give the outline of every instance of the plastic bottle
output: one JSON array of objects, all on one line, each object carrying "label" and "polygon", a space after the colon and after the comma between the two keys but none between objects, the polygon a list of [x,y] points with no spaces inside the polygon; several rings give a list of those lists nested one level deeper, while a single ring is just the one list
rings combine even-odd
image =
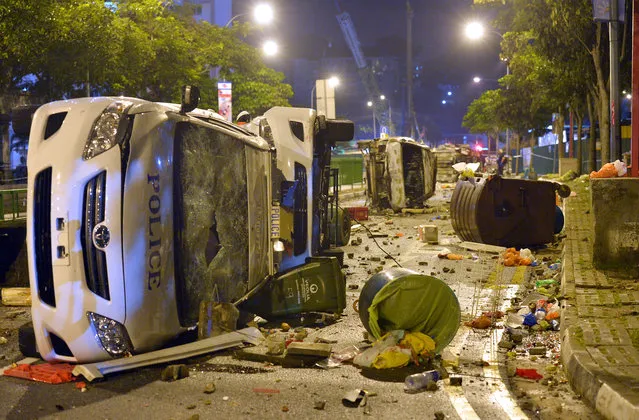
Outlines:
[{"label": "plastic bottle", "polygon": [[419,390],[424,389],[431,383],[437,382],[440,378],[439,372],[435,370],[430,370],[432,371],[427,371],[410,375],[405,379],[405,389],[409,391],[415,391]]}]

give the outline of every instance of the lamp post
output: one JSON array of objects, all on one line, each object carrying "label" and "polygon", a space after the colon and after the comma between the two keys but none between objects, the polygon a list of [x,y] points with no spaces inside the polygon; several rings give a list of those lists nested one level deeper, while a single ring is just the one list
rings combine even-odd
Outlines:
[{"label": "lamp post", "polygon": [[[483,24],[479,22],[471,22],[466,25],[465,30],[465,34],[469,39],[474,40],[482,39],[486,31]],[[506,144],[507,154],[511,153],[510,152],[510,147],[509,128],[506,128]],[[506,76],[510,75],[510,71],[508,61],[505,59],[503,60],[506,64]],[[499,36],[502,41],[504,40],[504,36],[499,32],[495,30],[491,30],[491,32]],[[473,78],[477,84],[481,79],[477,77]],[[478,81],[474,79],[480,79]],[[508,89],[508,86],[505,87]]]},{"label": "lamp post", "polygon": [[[273,19],[274,15],[273,9],[270,5],[266,4],[258,4],[253,10],[253,18],[255,22],[261,25],[265,25],[271,23]],[[225,25],[225,27],[229,28],[233,21],[249,13],[243,13],[233,16]]]},{"label": "lamp post", "polygon": [[[387,134],[392,135],[393,133],[392,115],[392,111],[391,102],[389,98],[387,102],[388,106],[388,127],[389,133]],[[386,98],[384,94],[380,95],[380,100],[385,102],[387,98]]]},{"label": "lamp post", "polygon": [[367,102],[367,106],[372,109],[373,132],[373,139],[377,138],[376,137],[376,115],[374,106],[373,101],[368,100],[370,101]]}]

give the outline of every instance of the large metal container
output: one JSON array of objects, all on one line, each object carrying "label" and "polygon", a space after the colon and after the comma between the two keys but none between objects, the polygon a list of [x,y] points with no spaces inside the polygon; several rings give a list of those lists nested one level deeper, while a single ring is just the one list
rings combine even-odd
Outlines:
[{"label": "large metal container", "polygon": [[489,178],[475,178],[458,182],[452,197],[450,210],[453,229],[462,240],[502,246],[525,246],[545,244],[552,241],[555,233],[556,219],[556,191],[562,196],[570,195],[570,190],[567,186],[552,182],[491,177]]}]

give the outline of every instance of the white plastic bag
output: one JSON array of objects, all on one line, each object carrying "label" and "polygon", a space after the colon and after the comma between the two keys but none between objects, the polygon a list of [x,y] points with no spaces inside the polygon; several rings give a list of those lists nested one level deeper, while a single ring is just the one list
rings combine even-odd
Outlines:
[{"label": "white plastic bag", "polygon": [[627,165],[619,160],[616,160],[613,164],[616,170],[619,177],[625,176],[627,172]]}]

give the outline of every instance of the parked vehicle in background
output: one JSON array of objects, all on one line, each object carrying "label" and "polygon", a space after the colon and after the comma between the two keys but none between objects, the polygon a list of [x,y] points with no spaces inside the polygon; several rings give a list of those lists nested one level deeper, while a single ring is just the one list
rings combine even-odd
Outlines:
[{"label": "parked vehicle in background", "polygon": [[379,209],[390,208],[397,212],[403,208],[420,208],[424,207],[426,200],[434,194],[436,183],[437,169],[435,157],[429,147],[418,143],[412,139],[403,137],[393,137],[382,139],[359,141],[358,146],[363,154],[367,177],[367,193],[373,207]]},{"label": "parked vehicle in background", "polygon": [[[155,103],[135,98],[117,97],[84,98],[49,103],[36,110],[30,132],[28,166],[27,240],[34,330],[39,352],[47,361],[89,362],[154,350],[197,325],[200,301],[217,301],[243,305],[273,282],[289,280],[292,270],[310,270],[305,286],[329,279],[338,285],[345,280],[335,257],[316,258],[331,244],[322,240],[328,228],[321,223],[327,204],[319,156],[329,156],[333,142],[352,139],[353,127],[351,121],[327,121],[308,109],[279,108],[270,111],[256,125],[258,133],[224,121],[216,112],[197,109],[198,88],[185,87],[182,104]],[[325,296],[305,294],[301,305],[285,306],[283,313],[306,310],[303,304],[324,298],[337,313],[344,309],[337,285],[333,302]],[[269,313],[263,301],[249,308]],[[291,220],[279,219],[290,210]]]}]

